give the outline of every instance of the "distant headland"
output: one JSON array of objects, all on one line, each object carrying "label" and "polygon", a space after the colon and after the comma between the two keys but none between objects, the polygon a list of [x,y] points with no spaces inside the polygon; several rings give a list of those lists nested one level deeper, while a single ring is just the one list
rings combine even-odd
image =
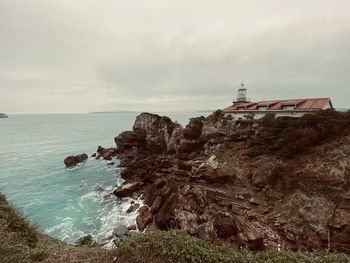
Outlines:
[{"label": "distant headland", "polygon": [[4,113],[0,113],[0,118],[8,118],[8,116]]}]

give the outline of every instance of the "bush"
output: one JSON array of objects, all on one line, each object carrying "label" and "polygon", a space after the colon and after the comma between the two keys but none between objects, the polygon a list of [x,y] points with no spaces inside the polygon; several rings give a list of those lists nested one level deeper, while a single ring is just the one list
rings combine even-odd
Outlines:
[{"label": "bush", "polygon": [[156,231],[143,234],[136,234],[126,238],[118,244],[117,253],[118,262],[129,263],[143,263],[147,262],[158,263],[186,263],[190,262],[197,263],[280,263],[295,263],[299,262],[312,263],[334,263],[349,262],[350,258],[343,254],[328,254],[317,252],[261,252],[255,253],[247,250],[237,251],[227,246],[216,246],[194,237],[192,237],[178,230],[174,230],[166,232]]},{"label": "bush", "polygon": [[307,114],[299,118],[287,117],[283,117],[275,118],[273,114],[268,114],[259,121],[262,127],[259,134],[255,137],[251,138],[249,142],[249,155],[252,157],[264,154],[273,154],[283,158],[291,158],[297,154],[307,151],[310,147],[322,144],[350,134],[350,112],[338,112],[331,110],[326,110],[311,114]]}]

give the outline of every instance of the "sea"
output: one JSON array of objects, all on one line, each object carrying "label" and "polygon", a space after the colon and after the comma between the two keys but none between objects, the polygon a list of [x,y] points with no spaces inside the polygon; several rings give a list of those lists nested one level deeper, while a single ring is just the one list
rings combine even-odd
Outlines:
[{"label": "sea", "polygon": [[[115,187],[124,181],[121,177],[117,159],[113,160],[116,164],[110,167],[105,160],[97,160],[91,157],[85,162],[73,168],[66,168],[63,162],[64,158],[70,155],[85,153],[91,156],[96,150],[99,145],[106,147],[115,147],[114,138],[123,131],[131,130],[137,113],[129,112],[125,113],[77,114],[37,114],[9,115],[9,119],[0,119],[0,190],[19,211],[42,231],[65,242],[73,244],[82,236],[89,234],[96,240],[101,240],[111,235],[114,228],[119,225],[133,225],[137,216],[136,212],[127,215],[126,211],[130,204],[131,198],[118,198],[113,195],[109,195]],[[207,116],[211,112],[187,112],[185,113],[159,113],[157,114],[169,116],[172,120],[184,125],[188,123],[189,118],[202,115]]]}]

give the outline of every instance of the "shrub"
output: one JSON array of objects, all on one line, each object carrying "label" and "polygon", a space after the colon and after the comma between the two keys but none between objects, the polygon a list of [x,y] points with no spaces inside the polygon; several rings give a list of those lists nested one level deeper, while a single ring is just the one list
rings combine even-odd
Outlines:
[{"label": "shrub", "polygon": [[178,230],[166,231],[155,231],[144,234],[136,234],[126,238],[118,244],[117,253],[118,262],[129,263],[143,263],[147,262],[158,263],[186,263],[190,262],[197,263],[285,263],[295,263],[299,262],[312,263],[335,263],[348,262],[350,258],[343,254],[327,254],[320,252],[260,252],[256,253],[247,250],[237,251],[228,246],[216,246],[210,243],[188,235]]},{"label": "shrub", "polygon": [[338,112],[331,110],[326,110],[311,114],[307,114],[299,118],[285,117],[274,118],[276,117],[272,114],[268,114],[260,120],[261,128],[260,132],[257,136],[250,139],[249,144],[249,155],[252,157],[264,154],[273,154],[283,158],[290,158],[296,155],[295,154],[307,151],[310,147],[322,144],[350,134],[350,113],[346,112]]}]

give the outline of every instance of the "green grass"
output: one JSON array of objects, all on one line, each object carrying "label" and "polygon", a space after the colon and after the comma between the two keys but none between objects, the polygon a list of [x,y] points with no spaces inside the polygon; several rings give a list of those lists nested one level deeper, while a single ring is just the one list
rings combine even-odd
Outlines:
[{"label": "green grass", "polygon": [[261,252],[255,253],[247,250],[237,251],[227,246],[216,246],[204,241],[188,235],[178,230],[174,230],[166,232],[156,231],[145,234],[138,234],[127,238],[118,244],[118,262],[129,263],[144,263],[148,262],[161,263],[216,263],[295,263],[339,263],[350,262],[350,257],[344,254],[327,254],[323,252]]}]

